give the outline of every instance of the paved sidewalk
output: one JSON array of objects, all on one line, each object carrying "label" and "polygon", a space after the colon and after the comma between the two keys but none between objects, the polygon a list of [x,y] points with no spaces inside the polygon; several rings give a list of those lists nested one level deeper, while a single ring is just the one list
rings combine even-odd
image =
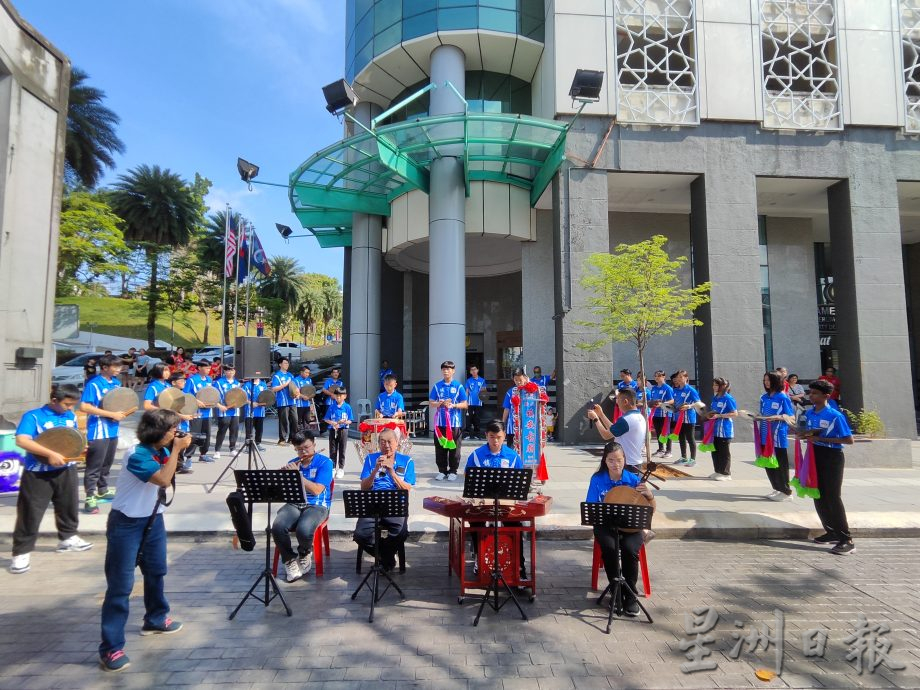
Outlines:
[{"label": "paved sidewalk", "polygon": [[[713,471],[709,454],[700,454],[697,466],[687,471],[694,477],[658,482],[661,491],[656,492],[658,509],[652,525],[660,538],[802,538],[820,528],[811,499],[799,499],[786,503],[775,503],[763,498],[771,490],[763,470],[754,466],[753,443],[735,443],[732,447],[734,481],[717,483],[706,478]],[[912,443],[914,466],[910,469],[846,469],[843,497],[855,536],[920,536],[920,442]],[[546,452],[551,477],[544,491],[554,499],[551,513],[537,522],[544,538],[584,538],[587,529],[580,526],[579,503],[584,500],[590,474],[596,470],[600,459],[583,448],[551,444]],[[218,476],[230,460],[225,449],[222,460],[213,464],[195,463],[194,475],[179,475],[176,499],[168,514],[167,524],[172,533],[203,534],[233,530],[225,502],[226,495],[234,486],[231,472],[211,495],[204,491]],[[424,496],[461,496],[462,482],[435,482],[434,445],[424,438],[412,449],[419,481],[412,494],[410,528],[414,532],[437,532],[446,530],[447,520],[421,508]],[[346,459],[347,477],[336,481],[336,490],[357,489],[360,467],[354,445],[350,444]],[[0,496],[0,535],[11,535],[15,518],[15,496]],[[81,534],[104,533],[108,504],[100,504],[100,515],[81,515]],[[268,444],[264,459],[269,467],[279,467],[294,455],[291,448]],[[353,530],[353,521],[345,519],[340,499],[335,501],[329,525],[334,532],[344,534]],[[50,534],[55,530],[50,509],[42,525],[42,532]],[[265,439],[276,438],[276,420],[267,419]],[[462,463],[479,442],[464,441]],[[324,452],[328,443],[320,438],[319,449]],[[246,468],[245,455],[235,467]],[[116,475],[121,466],[117,464],[112,473]]]},{"label": "paved sidewalk", "polygon": [[[133,664],[121,674],[106,675],[96,666],[105,543],[99,538],[91,551],[80,554],[54,554],[54,539],[42,539],[27,575],[0,574],[0,688],[145,688],[186,685],[201,688],[315,688],[319,689],[484,688],[491,690],[599,688],[785,688],[920,687],[920,554],[913,539],[862,539],[852,556],[836,557],[817,545],[790,541],[731,542],[662,540],[648,546],[653,595],[645,601],[655,624],[638,619],[615,621],[612,635],[603,634],[606,614],[590,591],[590,541],[547,541],[540,548],[538,597],[523,605],[530,622],[521,621],[512,605],[496,613],[487,609],[477,629],[472,626],[477,604],[471,597],[458,606],[456,580],[447,577],[444,541],[411,541],[407,546],[408,573],[396,576],[408,597],[405,602],[388,593],[378,607],[374,624],[367,623],[368,593],[349,598],[360,579],[354,572],[354,544],[336,538],[325,576],[283,586],[295,616],[287,618],[277,600],[267,608],[250,599],[233,622],[226,619],[260,571],[263,552],[234,552],[224,538],[201,540],[170,538],[167,589],[174,617],[186,625],[176,636],[140,637],[142,587],[136,584],[125,648]],[[859,614],[872,625],[889,624],[890,658],[907,666],[895,672],[885,663],[860,675],[847,656]],[[710,643],[712,669],[685,674],[685,618],[694,608],[710,606],[720,615]],[[763,623],[775,637],[777,609],[784,613],[783,675],[767,683],[755,679],[755,670],[774,667],[774,646],[732,659],[733,633],[744,635]],[[830,637],[823,657],[805,657],[801,633],[818,628]]]}]

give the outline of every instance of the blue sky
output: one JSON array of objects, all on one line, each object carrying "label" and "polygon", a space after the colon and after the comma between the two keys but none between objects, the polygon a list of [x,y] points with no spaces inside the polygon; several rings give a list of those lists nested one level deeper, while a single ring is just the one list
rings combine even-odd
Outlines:
[{"label": "blue sky", "polygon": [[140,164],[159,164],[191,181],[197,171],[214,183],[208,202],[215,211],[228,204],[253,222],[268,254],[294,256],[306,270],[342,278],[342,249],[322,250],[311,236],[283,242],[275,228],[275,221],[291,226],[299,235],[304,233],[291,211],[285,189],[255,185],[251,193],[236,172],[237,155],[261,166],[259,180],[286,183],[290,173],[310,155],[341,137],[342,127],[326,110],[320,87],[344,75],[344,2],[331,0],[83,0],[13,0],[20,14],[90,76],[90,84],[105,91],[107,105],[122,118],[118,132],[127,149],[103,183]]}]

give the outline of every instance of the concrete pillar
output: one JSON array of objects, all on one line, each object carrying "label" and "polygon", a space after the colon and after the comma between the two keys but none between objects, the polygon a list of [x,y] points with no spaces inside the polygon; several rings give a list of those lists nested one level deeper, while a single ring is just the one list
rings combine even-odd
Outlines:
[{"label": "concrete pillar", "polygon": [[[350,304],[348,361],[348,373],[345,379],[349,389],[349,396],[353,404],[362,399],[374,400],[379,391],[380,338],[381,304],[382,217],[359,213],[354,213],[352,223],[352,243],[350,255]],[[356,107],[354,117],[368,127],[372,118],[381,111],[375,104],[362,102]]]},{"label": "concrete pillar", "polygon": [[555,354],[557,377],[557,432],[564,443],[597,442],[598,438],[585,418],[587,400],[602,401],[612,388],[612,348],[607,346],[594,350],[581,349],[580,344],[596,338],[596,328],[578,323],[591,320],[592,316],[586,304],[587,294],[580,284],[585,261],[591,253],[609,253],[608,198],[607,171],[600,170],[569,169],[565,163],[553,182],[554,233],[553,254],[555,294]]},{"label": "concrete pillar", "polygon": [[523,342],[525,361],[530,368],[536,365],[540,366],[545,374],[550,375],[555,367],[554,324],[548,306],[554,302],[554,284],[547,279],[547,268],[553,264],[553,213],[548,210],[537,210],[536,215],[536,242],[522,242],[522,318]]},{"label": "concrete pillar", "polygon": [[752,407],[762,393],[762,376],[765,366],[760,276],[756,180],[743,160],[726,157],[691,184],[691,234],[694,285],[712,280],[711,302],[699,310],[698,316],[704,325],[696,329],[696,374],[701,394],[706,398],[711,390],[711,380],[715,375],[731,380],[733,394],[741,407]]},{"label": "concrete pillar", "polygon": [[864,409],[877,411],[885,424],[888,436],[913,438],[917,433],[910,376],[911,366],[896,177],[886,156],[855,158],[853,176],[828,188],[828,204],[837,319],[837,342],[840,359],[841,396],[845,407],[854,411]]},{"label": "concrete pillar", "polygon": [[[432,384],[441,379],[440,362],[451,359],[456,365],[456,380],[464,380],[466,327],[465,318],[465,189],[461,144],[456,151],[445,151],[447,155],[432,162],[430,172],[429,215],[429,255],[430,269],[429,292],[429,336],[428,377]],[[445,83],[449,80],[462,96],[465,92],[465,57],[463,51],[454,46],[441,45],[431,53],[431,81],[438,87],[431,92],[430,114],[433,116],[464,112],[463,104]]]}]

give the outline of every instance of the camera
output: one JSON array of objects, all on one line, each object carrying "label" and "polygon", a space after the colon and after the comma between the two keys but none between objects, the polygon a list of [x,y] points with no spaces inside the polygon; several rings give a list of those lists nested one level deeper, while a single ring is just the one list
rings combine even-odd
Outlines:
[{"label": "camera", "polygon": [[204,448],[207,439],[205,434],[197,433],[193,433],[182,431],[177,431],[175,435],[176,438],[184,438],[190,435],[192,440],[190,445],[181,452],[181,460],[184,460],[194,455],[194,453]]}]

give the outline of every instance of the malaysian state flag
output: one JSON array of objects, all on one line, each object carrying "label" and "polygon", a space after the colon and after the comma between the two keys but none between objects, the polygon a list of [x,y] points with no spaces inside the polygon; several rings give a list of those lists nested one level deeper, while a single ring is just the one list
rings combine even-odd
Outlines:
[{"label": "malaysian state flag", "polygon": [[234,263],[237,252],[237,220],[235,214],[227,214],[227,221],[225,250],[225,276],[228,278],[232,276],[234,272]]}]

